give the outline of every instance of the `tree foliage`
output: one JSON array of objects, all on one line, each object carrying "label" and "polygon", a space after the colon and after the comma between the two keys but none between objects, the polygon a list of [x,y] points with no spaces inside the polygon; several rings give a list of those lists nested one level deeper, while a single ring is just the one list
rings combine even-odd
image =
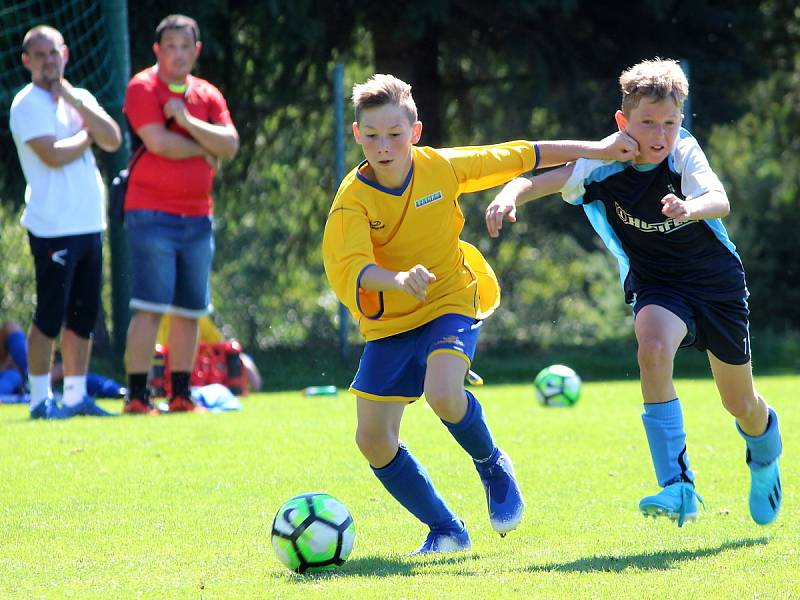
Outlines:
[{"label": "tree foliage", "polygon": [[[729,189],[734,209],[728,223],[748,269],[750,285],[762,297],[780,298],[778,309],[756,313],[759,325],[798,328],[796,271],[789,268],[798,220],[796,205],[798,182],[798,34],[800,19],[793,4],[782,0],[743,2],[659,0],[607,4],[578,0],[496,0],[417,0],[392,4],[343,0],[160,2],[144,0],[128,4],[133,72],[152,64],[152,34],[158,21],[171,11],[192,14],[200,24],[204,44],[197,72],[223,89],[242,139],[240,155],[219,174],[215,190],[217,251],[213,272],[214,305],[230,332],[254,348],[321,343],[335,338],[337,303],[325,282],[319,248],[326,214],[338,183],[334,169],[334,123],[331,75],[334,63],[345,64],[345,91],[374,72],[391,72],[411,82],[424,126],[422,144],[438,146],[493,143],[509,139],[599,138],[614,130],[613,113],[619,103],[616,79],[622,69],[642,59],[660,56],[686,60],[690,68],[692,127]],[[506,228],[501,241],[487,239],[482,214],[492,192],[462,198],[467,224],[464,237],[479,245],[495,266],[504,287],[503,306],[482,335],[487,342],[587,343],[628,333],[629,312],[622,303],[615,263],[598,243],[582,212],[551,197],[524,208],[516,225]],[[13,227],[22,192],[14,163],[0,175],[1,230]],[[345,114],[348,169],[359,162],[360,150],[349,135],[350,109]],[[1,139],[5,164],[13,147],[8,138]],[[31,298],[30,287],[13,297]],[[10,279],[5,270],[0,288]]]}]

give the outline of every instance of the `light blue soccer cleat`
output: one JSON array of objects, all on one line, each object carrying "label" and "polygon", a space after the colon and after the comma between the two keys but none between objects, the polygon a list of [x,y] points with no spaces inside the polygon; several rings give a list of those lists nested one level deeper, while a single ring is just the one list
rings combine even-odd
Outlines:
[{"label": "light blue soccer cleat", "polygon": [[443,553],[465,551],[471,549],[471,543],[469,535],[463,521],[459,521],[461,526],[460,529],[437,530],[431,530],[422,545],[414,552],[409,555],[411,556],[434,553]]},{"label": "light blue soccer cleat", "polygon": [[749,507],[751,516],[755,522],[761,525],[767,525],[774,521],[779,512],[782,498],[782,490],[778,463],[777,459],[765,466],[756,466],[752,463],[750,464],[751,480],[751,485],[749,499]]},{"label": "light blue soccer cleat", "polygon": [[32,420],[41,419],[61,419],[65,418],[62,407],[61,409],[54,398],[49,398],[37,405],[37,406],[30,410],[30,417]]},{"label": "light blue soccer cleat", "polygon": [[516,528],[522,519],[525,506],[523,498],[515,477],[513,465],[508,455],[498,448],[493,456],[484,463],[474,462],[485,490],[491,526],[504,537],[506,533]]},{"label": "light blue soccer cleat", "polygon": [[103,409],[96,404],[94,399],[88,396],[84,396],[81,402],[74,406],[65,406],[61,409],[63,414],[60,418],[70,418],[76,416],[90,416],[105,417],[118,416],[117,414],[109,412]]},{"label": "light blue soccer cleat", "polygon": [[692,484],[683,482],[669,484],[657,494],[643,498],[639,504],[639,510],[646,517],[650,516],[654,517],[665,516],[674,521],[677,520],[678,527],[682,527],[685,522],[696,520],[698,513],[697,500],[704,505],[701,497],[696,492]]}]

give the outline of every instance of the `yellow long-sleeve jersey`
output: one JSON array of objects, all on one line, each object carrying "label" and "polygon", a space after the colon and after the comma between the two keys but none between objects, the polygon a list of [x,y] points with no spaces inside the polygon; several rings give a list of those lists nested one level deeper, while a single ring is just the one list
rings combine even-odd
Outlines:
[{"label": "yellow long-sleeve jersey", "polygon": [[[482,319],[490,315],[499,303],[499,286],[493,272],[478,250],[459,239],[465,221],[457,199],[464,193],[483,190],[503,184],[536,166],[537,150],[533,142],[515,141],[497,145],[440,149],[412,147],[412,169],[402,189],[391,191],[364,177],[366,161],[350,172],[341,183],[328,216],[323,239],[323,257],[326,274],[337,296],[358,321],[361,333],[369,341],[412,330],[444,314],[453,313]],[[406,271],[419,263],[437,276],[429,286],[426,301],[419,301],[407,293],[396,291],[373,292],[359,288],[360,276],[368,266],[375,265],[393,271]]]}]

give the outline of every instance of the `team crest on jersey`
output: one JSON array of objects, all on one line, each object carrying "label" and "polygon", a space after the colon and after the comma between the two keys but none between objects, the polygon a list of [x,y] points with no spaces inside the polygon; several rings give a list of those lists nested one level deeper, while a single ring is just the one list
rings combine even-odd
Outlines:
[{"label": "team crest on jersey", "polygon": [[615,201],[615,211],[620,220],[625,224],[634,227],[639,230],[646,233],[652,233],[654,232],[668,234],[696,221],[694,220],[689,220],[678,223],[672,218],[667,219],[663,222],[649,223],[638,217],[631,215],[627,212]]},{"label": "team crest on jersey", "polygon": [[415,208],[420,208],[427,205],[439,200],[442,198],[442,191],[437,191],[433,193],[418,199],[414,201]]},{"label": "team crest on jersey", "polygon": [[378,220],[374,220],[376,221],[370,221],[370,228],[374,230],[376,230],[383,229],[385,226],[382,221]]}]

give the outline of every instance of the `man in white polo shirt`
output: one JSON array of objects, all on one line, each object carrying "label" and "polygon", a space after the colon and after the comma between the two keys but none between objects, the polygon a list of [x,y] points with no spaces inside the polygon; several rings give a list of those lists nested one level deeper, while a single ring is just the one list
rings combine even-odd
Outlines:
[{"label": "man in white polo shirt", "polygon": [[[102,233],[105,228],[104,205],[105,189],[91,149],[93,143],[105,151],[114,152],[121,144],[120,128],[87,90],[72,87],[63,75],[69,54],[61,33],[52,27],[41,25],[29,30],[23,40],[22,62],[31,75],[31,82],[14,97],[10,112],[10,126],[27,184],[25,195],[26,207],[20,221],[28,231],[36,276],[37,305],[28,336],[28,362],[31,399],[30,418],[66,418],[78,415],[106,416],[110,414],[98,407],[86,393],[86,376],[91,348],[91,333],[99,312],[102,264]],[[63,406],[58,406],[53,399],[49,376],[54,343],[60,332],[64,367]]]}]

